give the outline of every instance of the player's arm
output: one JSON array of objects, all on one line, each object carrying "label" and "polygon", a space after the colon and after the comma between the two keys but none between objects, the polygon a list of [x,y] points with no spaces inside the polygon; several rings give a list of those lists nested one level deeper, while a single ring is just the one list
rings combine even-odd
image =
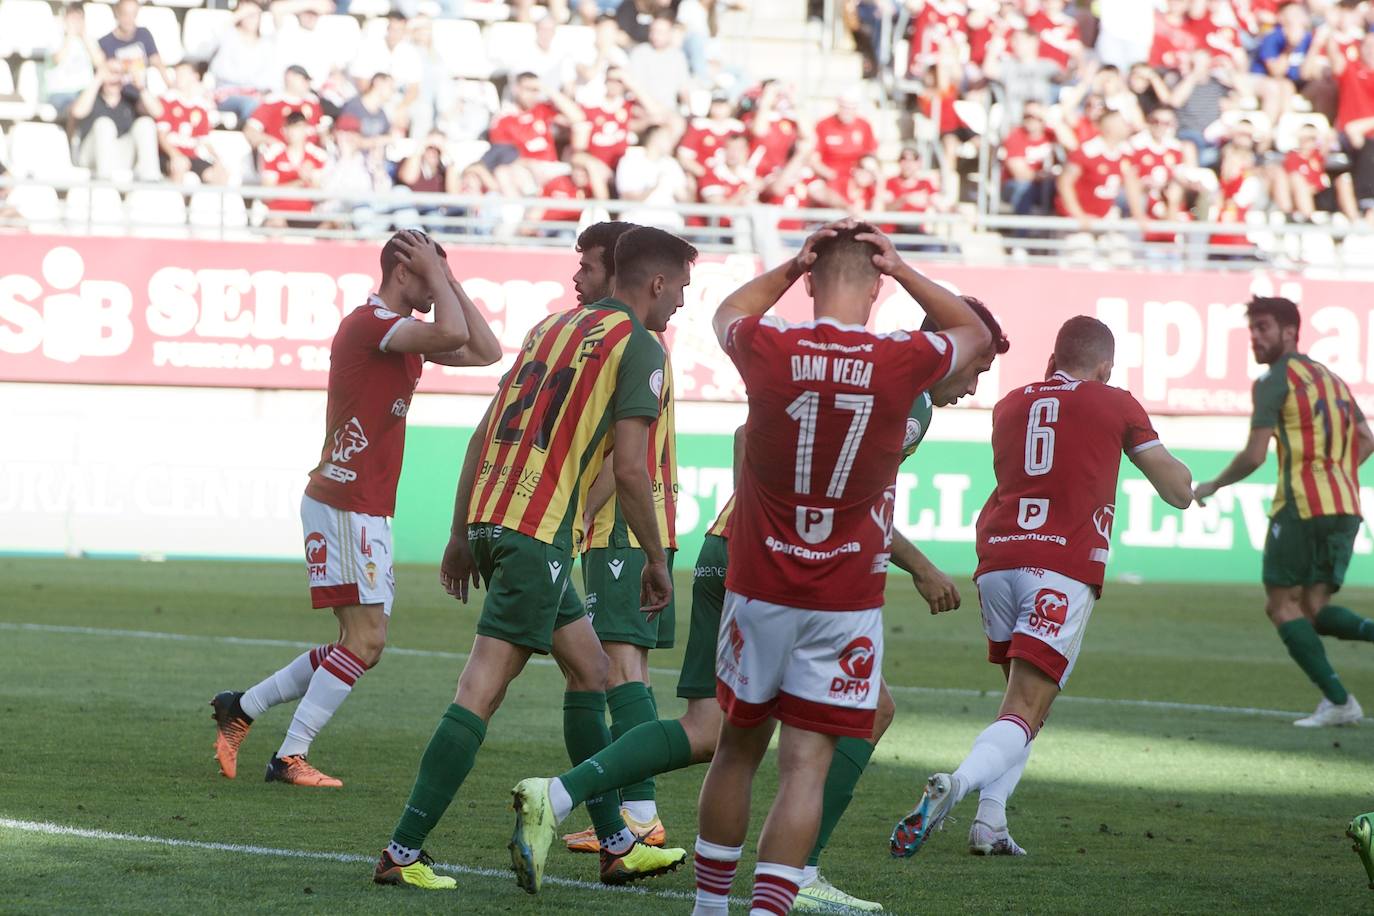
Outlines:
[{"label": "player's arm", "polygon": [[1064,168],[1056,181],[1059,199],[1063,201],[1065,209],[1070,217],[1085,225],[1093,222],[1083,209],[1077,195],[1076,184],[1082,173],[1081,165],[1071,160]]},{"label": "player's arm", "polygon": [[468,333],[467,342],[456,349],[438,353],[425,353],[428,361],[451,366],[486,366],[495,364],[501,359],[502,353],[501,345],[485,318],[454,276],[445,258],[444,267],[448,284],[459,302]]},{"label": "player's arm", "polygon": [[1191,504],[1193,496],[1191,472],[1186,465],[1170,453],[1161,443],[1130,455],[1132,462],[1139,468],[1162,498],[1174,508],[1185,509]]},{"label": "player's arm", "polygon": [[742,423],[735,431],[733,439],[732,466],[733,481],[737,487],[741,477],[745,455],[746,435],[746,426]]},{"label": "player's arm", "polygon": [[993,345],[990,331],[980,317],[958,296],[921,274],[904,261],[889,238],[881,233],[866,233],[855,236],[856,240],[869,242],[879,249],[873,258],[874,265],[884,274],[892,277],[920,305],[935,324],[955,345],[950,373],[955,372],[972,362],[981,359],[989,353]]},{"label": "player's arm", "polygon": [[472,491],[486,435],[497,402],[494,398],[469,440],[457,486],[449,541],[445,549],[440,568],[440,583],[447,593],[466,604],[469,592],[469,582],[475,589],[481,582],[467,536],[467,525]]},{"label": "player's arm", "polygon": [[960,608],[961,596],[952,579],[940,570],[911,542],[894,528],[892,532],[891,557],[893,564],[910,574],[917,590],[928,604],[932,615]]},{"label": "player's arm", "polygon": [[751,280],[725,298],[716,311],[713,324],[718,339],[724,348],[728,330],[735,322],[743,318],[761,316],[771,309],[797,280],[809,270],[816,257],[814,246],[824,238],[833,237],[837,229],[852,224],[848,219],[825,225],[808,237],[796,256]]},{"label": "player's arm", "polygon": [[601,469],[589,488],[584,513],[584,527],[590,530],[593,521],[603,508],[615,495],[616,487],[614,451],[606,456]]},{"label": "player's arm", "polygon": [[1358,465],[1362,465],[1374,452],[1374,435],[1367,422],[1362,421],[1356,426],[1357,438],[1356,461]]},{"label": "player's arm", "polygon": [[633,416],[616,421],[614,433],[615,439],[612,456],[616,498],[622,515],[644,551],[646,560],[642,577],[641,610],[651,618],[665,607],[671,597],[671,581],[653,499],[652,484],[644,457],[648,452],[651,417]]},{"label": "player's arm", "polygon": [[467,344],[470,336],[467,319],[449,278],[444,256],[432,239],[420,232],[409,230],[397,234],[398,261],[425,280],[434,299],[434,322],[406,321],[394,330],[386,344],[388,352],[409,353],[438,353],[457,350]]},{"label": "player's arm", "polygon": [[1199,505],[1205,505],[1205,500],[1217,492],[1221,488],[1243,480],[1263,465],[1268,451],[1268,444],[1274,433],[1274,427],[1256,427],[1251,429],[1249,438],[1244,448],[1236,454],[1223,471],[1210,481],[1198,483],[1194,488],[1193,495]]}]

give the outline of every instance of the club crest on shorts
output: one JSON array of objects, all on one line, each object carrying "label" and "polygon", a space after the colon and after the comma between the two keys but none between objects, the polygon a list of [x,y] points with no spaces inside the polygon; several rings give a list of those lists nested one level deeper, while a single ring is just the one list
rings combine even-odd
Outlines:
[{"label": "club crest on shorts", "polygon": [[309,577],[312,582],[325,580],[327,573],[327,540],[321,532],[313,531],[306,535],[305,544],[305,551],[308,568]]},{"label": "club crest on shorts", "polygon": [[730,641],[733,658],[737,666],[740,662],[745,643],[744,636],[735,619],[730,619],[729,625],[728,637]]},{"label": "club crest on shorts", "polygon": [[1057,590],[1046,588],[1042,588],[1036,593],[1028,623],[1031,629],[1044,635],[1057,636],[1066,622],[1069,608],[1067,595]]},{"label": "club crest on shorts", "polygon": [[364,571],[364,575],[370,587],[375,588],[377,575],[377,563],[369,561],[365,564]]},{"label": "club crest on shorts", "polygon": [[871,690],[871,679],[876,662],[876,649],[871,639],[863,636],[854,639],[839,652],[838,664],[844,676],[832,678],[829,693],[830,697],[857,700],[864,700]]}]

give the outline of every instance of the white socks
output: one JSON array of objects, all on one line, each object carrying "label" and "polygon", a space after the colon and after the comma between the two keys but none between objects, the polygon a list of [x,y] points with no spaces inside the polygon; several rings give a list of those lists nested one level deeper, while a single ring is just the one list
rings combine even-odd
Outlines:
[{"label": "white socks", "polygon": [[742,846],[728,847],[705,841],[698,835],[694,852],[694,869],[697,888],[693,916],[726,916],[728,909],[728,897],[738,863],[742,853]]},{"label": "white socks", "polygon": [[1008,769],[981,790],[976,819],[996,829],[1006,828],[1005,805],[1022,777],[1030,755],[1031,745],[1027,745],[1018,760]]},{"label": "white socks", "polygon": [[558,778],[552,778],[549,783],[548,792],[550,803],[557,821],[561,823],[570,814],[573,807],[571,797]]},{"label": "white socks", "polygon": [[1032,736],[1031,730],[1019,716],[1007,715],[996,720],[977,737],[970,752],[953,775],[953,789],[956,803],[971,791],[989,785],[1005,773],[1025,755]]},{"label": "white socks", "polygon": [[340,645],[333,650],[311,677],[308,688],[299,703],[277,756],[281,758],[294,755],[306,755],[315,737],[347,697],[356,681],[368,668],[356,655]]},{"label": "white socks", "polygon": [[256,719],[272,706],[298,699],[305,694],[313,674],[323,659],[330,653],[334,645],[320,646],[303,653],[286,666],[270,675],[244,693],[240,700],[241,709],[252,719]]}]

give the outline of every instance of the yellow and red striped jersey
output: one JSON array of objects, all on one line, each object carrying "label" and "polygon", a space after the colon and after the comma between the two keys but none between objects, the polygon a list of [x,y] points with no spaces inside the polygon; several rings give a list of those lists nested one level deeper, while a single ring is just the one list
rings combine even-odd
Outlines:
[{"label": "yellow and red striped jersey", "polygon": [[1346,384],[1323,365],[1300,353],[1289,353],[1275,362],[1253,386],[1252,428],[1274,428],[1280,470],[1272,509],[1274,513],[1291,502],[1302,518],[1333,515],[1360,515],[1360,506],[1356,448],[1358,427],[1365,419]]},{"label": "yellow and red striped jersey", "polygon": [[607,437],[615,421],[635,417],[658,418],[664,380],[664,349],[622,302],[607,299],[550,316],[529,331],[516,362],[501,382],[484,436],[481,464],[474,483],[468,522],[498,525],[570,550],[583,495],[603,463]]},{"label": "yellow and red striped jersey", "polygon": [[[676,508],[679,485],[677,471],[673,377],[666,341],[661,334],[656,336],[665,352],[660,412],[649,431],[649,449],[646,457],[660,533],[666,549],[676,549]],[[640,547],[640,543],[619,511],[618,502],[613,494],[598,512],[584,538],[578,538],[584,550],[612,546]]]}]

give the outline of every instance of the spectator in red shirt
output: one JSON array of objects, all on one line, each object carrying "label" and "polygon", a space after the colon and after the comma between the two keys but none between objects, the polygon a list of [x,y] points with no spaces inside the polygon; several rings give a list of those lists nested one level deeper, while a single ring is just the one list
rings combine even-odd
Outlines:
[{"label": "spectator in red shirt", "polygon": [[1184,190],[1200,190],[1192,176],[1192,169],[1196,167],[1196,154],[1192,146],[1183,144],[1176,136],[1177,116],[1172,108],[1161,107],[1154,110],[1147,120],[1147,130],[1137,135],[1132,141],[1133,149],[1132,161],[1138,173],[1147,211],[1152,218],[1174,221],[1184,215]]},{"label": "spectator in red shirt", "polygon": [[203,184],[219,185],[227,182],[227,173],[218,163],[205,141],[211,130],[209,101],[196,66],[187,60],[174,66],[174,87],[160,97],[161,111],[156,118],[162,167],[165,174],[176,184],[180,184],[188,172],[195,174]]},{"label": "spectator in red shirt", "polygon": [[734,111],[728,94],[718,93],[713,95],[707,117],[692,119],[678,145],[677,158],[683,169],[699,183],[708,174],[715,158],[721,155],[728,139],[735,135],[744,133],[744,124],[734,117]]},{"label": "spectator in red shirt", "polygon": [[719,155],[713,156],[697,184],[699,201],[705,203],[742,206],[757,200],[763,183],[756,172],[756,166],[761,157],[761,150],[752,149],[748,138],[743,132],[736,132],[727,137],[720,148]]},{"label": "spectator in red shirt", "polygon": [[[543,186],[539,196],[551,201],[542,208],[531,208],[525,215],[524,224],[519,232],[525,235],[539,235],[547,237],[562,237],[573,233],[585,212],[577,208],[558,209],[552,201],[595,199],[590,173],[583,163],[572,166],[569,174],[555,177]],[[563,223],[567,226],[536,226],[531,224],[542,223]]]},{"label": "spectator in red shirt", "polygon": [[1359,215],[1352,177],[1349,172],[1341,173],[1333,181],[1326,169],[1326,156],[1322,146],[1322,137],[1316,125],[1309,123],[1299,129],[1297,146],[1288,152],[1270,182],[1272,195],[1278,208],[1296,222],[1310,222],[1317,211],[1330,213],[1338,210],[1351,220],[1357,220]]},{"label": "spectator in red shirt", "polygon": [[796,115],[790,87],[776,80],[770,80],[762,83],[756,96],[746,96],[745,101],[749,106],[743,120],[750,133],[754,150],[763,150],[758,166],[760,176],[768,177],[788,163],[801,146],[807,154],[814,148],[814,137],[806,122]]},{"label": "spectator in red shirt", "polygon": [[1329,54],[1333,73],[1339,81],[1340,99],[1335,125],[1341,133],[1343,145],[1350,149],[1355,193],[1361,208],[1370,214],[1374,214],[1374,143],[1369,142],[1374,135],[1374,33],[1369,33],[1362,40],[1358,59],[1351,61],[1332,48]]},{"label": "spectator in red shirt", "polygon": [[243,127],[243,134],[255,150],[272,141],[280,142],[284,140],[283,129],[286,116],[293,111],[304,115],[310,130],[310,140],[315,141],[318,137],[318,130],[323,110],[320,100],[312,90],[310,74],[301,65],[292,65],[286,68],[283,78],[283,92],[269,95],[253,112]]},{"label": "spectator in red shirt", "polygon": [[1080,145],[1072,154],[1057,183],[1058,194],[1056,204],[1060,215],[1077,219],[1084,230],[1090,230],[1094,222],[1120,212],[1119,202],[1123,196],[1130,215],[1143,223],[1145,216],[1138,178],[1131,160],[1128,125],[1120,113],[1108,111],[1098,122],[1098,135]]},{"label": "spectator in red shirt", "polygon": [[651,100],[636,92],[632,80],[623,68],[615,67],[606,72],[602,98],[594,104],[581,105],[586,120],[573,126],[571,144],[573,149],[588,154],[612,172],[629,146],[630,136],[664,120],[664,112]]},{"label": "spectator in red shirt", "polygon": [[[1219,192],[1212,216],[1213,222],[1245,225],[1249,210],[1263,196],[1264,184],[1257,172],[1254,149],[1232,141],[1221,150],[1219,175]],[[1251,246],[1245,233],[1223,232],[1209,236],[1209,244],[1215,246]],[[1248,252],[1243,251],[1214,253],[1209,257],[1214,260],[1246,260],[1253,257],[1253,248]]]},{"label": "spectator in red shirt", "polygon": [[487,136],[492,146],[481,161],[492,171],[505,194],[515,197],[534,193],[562,172],[556,141],[556,128],[579,125],[586,121],[586,115],[574,101],[555,88],[545,89],[537,75],[525,71],[515,78],[510,91],[512,103],[493,122]]},{"label": "spectator in red shirt", "polygon": [[907,74],[911,77],[919,76],[946,50],[954,51],[962,59],[968,43],[969,21],[967,4],[961,0],[907,0],[906,6],[911,15],[908,34],[909,42],[909,59],[907,63]]},{"label": "spectator in red shirt", "polygon": [[1051,170],[1055,157],[1055,137],[1047,130],[1044,107],[1040,102],[1026,102],[1021,124],[1011,130],[999,148],[998,154],[1003,164],[1003,198],[1017,215],[1043,215],[1049,212],[1054,193],[1054,177]]},{"label": "spectator in red shirt", "polygon": [[1156,13],[1153,43],[1150,50],[1148,61],[1157,70],[1179,70],[1181,57],[1191,54],[1198,48],[1198,42],[1193,32],[1189,29],[1187,15],[1190,0],[1166,0],[1165,10]]},{"label": "spectator in red shirt", "polygon": [[[904,147],[898,155],[898,172],[884,183],[877,209],[891,212],[908,213],[921,213],[944,210],[939,194],[940,184],[938,171],[923,169],[918,151],[911,147]],[[908,230],[888,227],[882,230],[886,232]]]},{"label": "spectator in red shirt", "polygon": [[[320,188],[328,161],[327,152],[309,141],[310,128],[305,116],[297,111],[287,115],[283,127],[284,143],[270,144],[263,150],[260,177],[263,185],[298,188]],[[303,218],[298,214],[309,214],[315,207],[314,201],[301,199],[278,199],[267,202],[269,215],[263,224],[270,228],[308,228],[316,226],[319,220],[307,217]]]},{"label": "spectator in red shirt", "polygon": [[862,158],[876,153],[878,144],[872,126],[859,112],[860,91],[850,88],[839,97],[836,113],[816,123],[817,160],[814,170],[840,194],[844,194],[850,173]]},{"label": "spectator in red shirt", "polygon": [[1066,0],[1025,0],[1024,9],[1028,28],[1039,34],[1040,41],[1039,56],[1066,68],[1077,62],[1083,51],[1083,45],[1077,20],[1065,12]]}]

